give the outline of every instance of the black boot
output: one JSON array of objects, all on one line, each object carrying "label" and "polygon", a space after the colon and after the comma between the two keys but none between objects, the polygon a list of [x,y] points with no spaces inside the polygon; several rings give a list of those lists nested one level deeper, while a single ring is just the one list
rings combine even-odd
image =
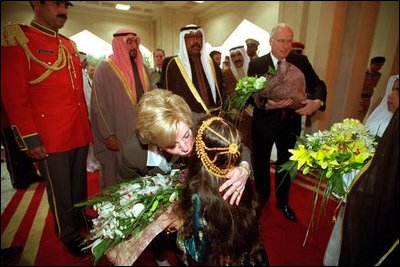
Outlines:
[{"label": "black boot", "polygon": [[23,248],[21,247],[13,246],[15,247],[2,248],[1,251],[1,261],[6,260],[11,257],[14,256],[18,255],[22,252]]}]

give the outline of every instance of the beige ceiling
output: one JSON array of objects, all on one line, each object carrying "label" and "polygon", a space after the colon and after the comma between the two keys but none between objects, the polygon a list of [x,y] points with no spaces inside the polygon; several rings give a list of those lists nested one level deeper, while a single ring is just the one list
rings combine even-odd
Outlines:
[{"label": "beige ceiling", "polygon": [[[174,10],[182,12],[188,12],[194,14],[205,14],[228,3],[228,1],[204,1],[204,3],[200,4],[193,1],[72,1],[75,7],[88,8],[92,10],[103,11],[108,13],[113,12],[117,14],[127,14],[138,15],[147,18],[151,18],[159,12],[167,9]],[[123,11],[115,9],[115,5],[119,3],[132,6],[129,11]]]}]

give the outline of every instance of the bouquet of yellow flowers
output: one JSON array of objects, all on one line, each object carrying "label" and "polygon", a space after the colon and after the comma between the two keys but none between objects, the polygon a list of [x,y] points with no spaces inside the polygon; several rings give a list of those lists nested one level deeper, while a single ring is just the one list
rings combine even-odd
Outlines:
[{"label": "bouquet of yellow flowers", "polygon": [[312,172],[317,172],[318,178],[326,180],[326,194],[332,193],[340,198],[345,196],[346,192],[346,188],[343,184],[343,177],[344,175],[361,169],[373,155],[378,141],[376,136],[369,132],[365,126],[359,121],[355,119],[344,119],[343,122],[335,123],[330,130],[319,131],[311,135],[307,135],[303,138],[299,138],[296,148],[288,150],[292,155],[289,161],[279,167],[278,172],[287,171],[292,179],[296,177],[298,170],[305,174]]},{"label": "bouquet of yellow flowers", "polygon": [[137,177],[131,180],[123,182],[117,185],[106,188],[101,194],[76,205],[78,207],[92,207],[98,216],[92,219],[93,226],[84,241],[88,244],[85,249],[91,248],[95,263],[111,248],[128,239],[137,235],[163,212],[179,197],[181,190],[181,184],[179,180],[179,170],[172,170],[169,175],[164,175],[158,174],[154,176]]},{"label": "bouquet of yellow flowers", "polygon": [[[306,175],[312,173],[316,174],[317,179],[314,185],[315,193],[310,221],[303,244],[304,245],[311,230],[314,226],[314,218],[319,196],[319,192],[322,188],[322,200],[318,214],[321,215],[324,207],[327,203],[327,199],[332,195],[340,199],[339,205],[345,198],[349,188],[348,186],[358,171],[366,165],[369,160],[373,157],[378,140],[378,137],[369,132],[367,128],[359,121],[355,119],[344,119],[342,122],[336,123],[328,130],[315,132],[317,133],[299,138],[295,149],[288,149],[292,155],[289,159],[289,161],[278,167],[278,172],[287,171],[291,178],[294,179],[299,171]],[[323,185],[324,181],[325,187]]]}]

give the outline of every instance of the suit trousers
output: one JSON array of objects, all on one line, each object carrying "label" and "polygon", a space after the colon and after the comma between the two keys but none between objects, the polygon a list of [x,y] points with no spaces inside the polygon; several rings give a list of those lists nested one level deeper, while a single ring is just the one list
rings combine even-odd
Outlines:
[{"label": "suit trousers", "polygon": [[293,148],[300,133],[301,129],[301,116],[297,114],[292,110],[288,109],[269,110],[267,111],[255,107],[252,125],[252,136],[253,144],[252,157],[256,189],[260,196],[263,205],[270,197],[271,186],[270,159],[272,148],[275,142],[277,150],[277,157],[275,177],[276,202],[277,206],[287,205],[291,181],[289,174],[286,172],[278,172],[278,166],[288,161],[291,154],[288,150]]}]

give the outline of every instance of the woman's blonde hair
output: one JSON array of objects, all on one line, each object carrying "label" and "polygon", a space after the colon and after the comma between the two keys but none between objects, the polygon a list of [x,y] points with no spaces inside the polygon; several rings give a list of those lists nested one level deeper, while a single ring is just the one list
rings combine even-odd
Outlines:
[{"label": "woman's blonde hair", "polygon": [[183,98],[165,89],[154,89],[143,94],[137,108],[136,132],[139,139],[142,144],[151,144],[156,145],[161,148],[165,148],[175,143],[176,139],[177,124],[180,122],[184,123],[190,127],[192,127],[193,123],[191,116],[191,110]]}]

